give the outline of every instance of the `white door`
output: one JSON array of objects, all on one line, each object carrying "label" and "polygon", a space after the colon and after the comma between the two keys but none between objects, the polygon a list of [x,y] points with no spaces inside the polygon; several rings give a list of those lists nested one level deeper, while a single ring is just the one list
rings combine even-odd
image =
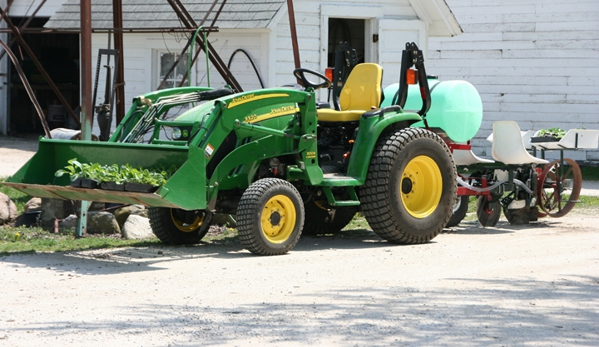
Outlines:
[{"label": "white door", "polygon": [[424,53],[426,60],[428,43],[426,32],[426,26],[424,22],[420,20],[387,19],[383,18],[378,20],[378,62],[383,68],[383,88],[394,83],[398,83],[401,63],[402,51],[404,50],[406,42],[415,42]]}]

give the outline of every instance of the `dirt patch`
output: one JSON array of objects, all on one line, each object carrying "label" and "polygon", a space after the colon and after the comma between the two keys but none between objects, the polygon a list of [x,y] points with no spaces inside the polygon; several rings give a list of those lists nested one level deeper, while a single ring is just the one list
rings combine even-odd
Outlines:
[{"label": "dirt patch", "polygon": [[19,169],[34,155],[38,148],[38,138],[34,136],[25,137],[21,138],[0,136],[0,156],[1,160],[0,169],[0,177],[7,177],[12,175]]}]

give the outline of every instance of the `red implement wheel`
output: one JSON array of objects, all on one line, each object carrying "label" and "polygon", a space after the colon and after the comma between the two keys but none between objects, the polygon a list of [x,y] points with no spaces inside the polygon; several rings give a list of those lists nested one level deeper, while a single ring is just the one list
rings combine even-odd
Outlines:
[{"label": "red implement wheel", "polygon": [[582,176],[581,171],[577,163],[573,159],[565,158],[563,167],[558,159],[547,165],[539,177],[538,196],[537,204],[546,214],[552,217],[563,217],[574,207],[579,197],[582,184]]},{"label": "red implement wheel", "polygon": [[490,201],[487,196],[479,196],[477,200],[476,208],[477,218],[482,227],[494,227],[498,222],[500,218],[501,212],[501,205],[499,201]]}]

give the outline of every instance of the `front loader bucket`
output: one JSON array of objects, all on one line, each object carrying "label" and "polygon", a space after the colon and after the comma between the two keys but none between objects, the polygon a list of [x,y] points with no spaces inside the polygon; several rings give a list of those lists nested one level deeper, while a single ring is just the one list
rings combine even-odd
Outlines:
[{"label": "front loader bucket", "polygon": [[[148,206],[178,208],[193,210],[206,208],[205,155],[199,148],[173,145],[159,145],[63,140],[54,140],[41,138],[39,142],[39,150],[25,165],[3,183],[32,196],[38,197],[132,204],[142,204]],[[102,165],[122,165],[129,164],[133,167],[141,167],[145,168],[160,167],[168,168],[174,166],[178,169],[166,184],[153,193],[144,193],[72,187],[68,175],[55,177],[55,172],[67,165],[67,161],[75,157],[81,163],[98,163]]]}]

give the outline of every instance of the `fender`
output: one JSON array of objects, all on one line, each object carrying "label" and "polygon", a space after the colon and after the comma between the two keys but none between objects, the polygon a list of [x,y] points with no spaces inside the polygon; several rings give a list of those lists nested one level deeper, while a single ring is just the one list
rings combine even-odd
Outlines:
[{"label": "fender", "polygon": [[360,185],[365,182],[373,151],[380,136],[384,131],[390,128],[406,128],[415,123],[422,120],[421,116],[416,113],[406,113],[398,106],[389,106],[389,107],[377,109],[367,112],[360,117],[359,129],[351,155],[348,167],[348,176],[354,177],[358,179]]}]

